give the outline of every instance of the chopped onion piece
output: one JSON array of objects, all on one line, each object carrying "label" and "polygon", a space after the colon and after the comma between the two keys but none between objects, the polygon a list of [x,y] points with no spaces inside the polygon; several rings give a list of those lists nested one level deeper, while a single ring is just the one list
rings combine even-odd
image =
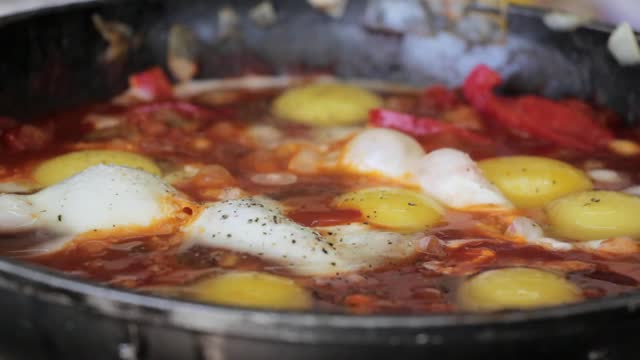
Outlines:
[{"label": "chopped onion piece", "polygon": [[580,243],[580,247],[586,249],[592,250],[596,250],[601,246],[605,240],[592,240],[590,241],[585,241]]},{"label": "chopped onion piece", "polygon": [[555,31],[572,31],[576,29],[589,20],[588,18],[579,16],[578,14],[556,11],[548,13],[543,17],[543,21],[548,28]]},{"label": "chopped onion piece", "polygon": [[343,16],[346,9],[347,3],[348,5],[348,0],[307,0],[308,3],[313,7],[325,13],[330,16],[335,18],[339,18]]},{"label": "chopped onion piece", "polygon": [[222,190],[217,198],[222,201],[233,200],[243,198],[249,196],[249,194],[242,189],[241,188],[233,187],[228,187],[223,189]]},{"label": "chopped onion piece", "polygon": [[248,132],[250,138],[260,147],[270,148],[274,148],[282,142],[283,138],[283,133],[278,128],[268,125],[256,125],[249,127]]},{"label": "chopped onion piece", "polygon": [[262,27],[267,27],[273,25],[277,20],[277,15],[275,9],[270,1],[264,1],[253,7],[249,12],[249,17],[258,25]]},{"label": "chopped onion piece", "polygon": [[607,183],[609,184],[614,183],[621,183],[626,180],[617,172],[609,169],[594,169],[587,172],[587,173],[590,178],[598,182]]},{"label": "chopped onion piece", "polygon": [[544,237],[544,233],[541,227],[536,223],[532,220],[526,217],[516,217],[507,229],[505,235],[512,237],[521,237],[527,240],[536,240],[540,238]]},{"label": "chopped onion piece", "polygon": [[323,76],[290,76],[286,75],[278,76],[271,76],[250,75],[242,77],[219,79],[195,80],[180,84],[174,87],[174,93],[177,98],[189,98],[213,91],[246,90],[253,90],[253,91],[284,88],[290,86],[298,85],[313,81],[321,81],[333,77]]},{"label": "chopped onion piece", "polygon": [[289,170],[300,174],[314,174],[318,172],[320,166],[320,162],[322,161],[320,153],[316,151],[309,149],[303,149],[296,154],[289,162],[288,167]]},{"label": "chopped onion piece", "polygon": [[196,176],[200,172],[201,166],[192,165],[187,163],[182,169],[168,173],[163,178],[164,181],[170,184],[176,184],[181,182],[186,181]]},{"label": "chopped onion piece", "polygon": [[[369,0],[364,13],[363,21],[366,27],[375,30],[400,34],[412,33],[423,34],[428,34],[430,29],[426,9],[420,0],[407,0],[403,1],[393,0]],[[442,2],[442,0],[437,1]]]},{"label": "chopped onion piece", "polygon": [[102,114],[89,114],[84,118],[84,122],[92,125],[94,130],[100,130],[112,128],[119,126],[123,123],[123,118],[119,116]]},{"label": "chopped onion piece", "polygon": [[615,29],[609,38],[608,43],[608,48],[620,65],[627,66],[640,65],[640,46],[638,45],[638,41],[633,29],[628,23],[624,22]]},{"label": "chopped onion piece", "polygon": [[418,248],[421,253],[428,255],[432,258],[439,259],[444,259],[447,254],[445,246],[441,240],[434,236],[427,236],[419,240],[418,244]]},{"label": "chopped onion piece", "polygon": [[236,11],[232,7],[228,6],[224,6],[219,10],[217,15],[218,21],[218,30],[220,38],[225,38],[230,36],[238,31],[238,27],[240,23],[240,19]]},{"label": "chopped onion piece", "polygon": [[314,142],[318,144],[327,144],[334,143],[340,141],[345,140],[355,135],[363,129],[355,126],[337,126],[335,127],[326,127],[314,128],[310,131]]},{"label": "chopped onion piece", "polygon": [[297,175],[290,173],[262,173],[260,174],[256,174],[251,177],[251,181],[255,183],[260,185],[271,186],[278,186],[289,185],[293,184],[297,182]]},{"label": "chopped onion piece", "polygon": [[442,243],[448,248],[453,249],[459,248],[468,244],[476,243],[480,241],[482,241],[482,239],[457,239],[453,240],[447,240]]},{"label": "chopped onion piece", "polygon": [[530,244],[537,245],[554,250],[561,251],[568,251],[573,249],[574,245],[569,243],[546,237],[543,237],[529,242]]},{"label": "chopped onion piece", "polygon": [[573,249],[573,245],[565,242],[559,241],[555,239],[544,237],[544,233],[541,227],[531,219],[524,217],[516,217],[506,231],[505,235],[513,237],[521,237],[526,240],[528,244],[537,245],[560,251],[565,251]]},{"label": "chopped onion piece", "polygon": [[181,25],[173,25],[169,32],[167,63],[169,69],[174,78],[181,82],[189,81],[196,76],[198,70],[197,57],[199,44],[196,36],[193,31],[186,27]]},{"label": "chopped onion piece", "polygon": [[623,192],[628,194],[636,196],[640,196],[640,185],[634,185],[623,190]]}]

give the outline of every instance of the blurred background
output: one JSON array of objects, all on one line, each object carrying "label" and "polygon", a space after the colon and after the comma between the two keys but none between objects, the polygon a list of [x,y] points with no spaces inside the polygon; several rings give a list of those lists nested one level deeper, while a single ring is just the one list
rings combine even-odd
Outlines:
[{"label": "blurred background", "polygon": [[510,3],[534,6],[539,6],[562,9],[590,17],[596,18],[608,23],[618,23],[622,21],[628,21],[636,30],[640,30],[640,0],[511,0]]},{"label": "blurred background", "polygon": [[[448,6],[455,7],[455,4],[475,2],[496,6],[510,3],[533,6],[538,6],[561,9],[573,12],[591,18],[596,18],[606,22],[615,23],[626,21],[630,23],[636,30],[640,30],[640,0],[421,0],[432,4],[439,3]],[[25,10],[53,6],[60,4],[84,2],[88,0],[0,0],[0,16],[10,13],[17,10]],[[226,0],[230,5],[233,4],[233,0]]]}]

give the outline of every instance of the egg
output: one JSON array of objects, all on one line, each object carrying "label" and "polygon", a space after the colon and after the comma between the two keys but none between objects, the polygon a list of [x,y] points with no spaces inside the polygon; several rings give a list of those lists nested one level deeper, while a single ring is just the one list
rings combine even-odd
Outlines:
[{"label": "egg", "polygon": [[636,217],[640,212],[640,198],[620,192],[608,191],[586,191],[565,196],[549,204],[545,209],[553,234],[573,240],[583,241],[603,239],[620,236],[630,236],[636,238],[640,237],[640,223]]},{"label": "egg", "polygon": [[159,178],[144,171],[115,165],[97,165],[31,195],[0,194],[0,234],[14,234],[36,232],[51,234],[38,248],[46,252],[59,250],[74,240],[110,236],[114,230],[120,236],[133,235],[137,236],[180,231],[184,236],[183,250],[195,245],[216,247],[249,254],[268,260],[295,273],[307,275],[334,275],[341,272],[369,269],[412,256],[416,253],[422,233],[403,234],[376,229],[364,224],[356,224],[314,229],[296,223],[284,215],[282,206],[275,201],[262,197],[248,197],[205,204],[194,203],[184,198],[174,189]]},{"label": "egg", "polygon": [[516,267],[491,270],[483,272],[464,281],[458,290],[458,303],[461,308],[473,311],[494,311],[506,309],[525,309],[557,305],[576,302],[582,299],[582,292],[578,287],[563,277],[551,272],[530,268]]},{"label": "egg", "polygon": [[478,163],[484,175],[501,190],[501,192],[519,208],[529,208],[540,207],[555,199],[571,193],[591,189],[592,183],[584,172],[564,162],[549,158],[533,156],[511,156],[484,160]]},{"label": "egg", "polygon": [[198,282],[189,291],[195,299],[217,304],[253,308],[259,308],[277,310],[303,310],[311,307],[312,301],[310,294],[291,279],[266,273],[252,272],[232,272]]},{"label": "egg", "polygon": [[[402,263],[416,254],[425,236],[422,232],[412,233],[400,233],[393,231],[389,231],[373,229],[369,225],[353,223],[355,224],[316,228],[324,237],[333,244],[339,259],[339,272],[351,272],[374,269],[380,266]],[[319,272],[315,274],[323,274]]]},{"label": "egg", "polygon": [[367,119],[369,110],[382,105],[382,98],[366,90],[354,86],[337,83],[316,83],[288,89],[273,102],[273,113],[277,116],[294,122],[312,126],[323,126],[350,125],[362,122]]},{"label": "egg", "polygon": [[45,249],[52,251],[60,248],[77,235],[97,232],[101,230],[117,230],[128,227],[139,233],[158,222],[174,218],[176,213],[183,209],[177,192],[157,177],[143,171],[126,167],[111,165],[98,165],[87,169],[69,178],[30,195],[16,195],[10,194],[0,195],[0,233],[13,233],[42,230],[55,234],[48,242],[42,245]]},{"label": "egg", "polygon": [[443,211],[442,207],[434,201],[421,193],[401,188],[378,187],[364,189],[345,194],[335,199],[334,203],[337,208],[344,209],[355,209],[360,211],[366,219],[368,223],[399,231],[423,231],[437,223],[441,218]]},{"label": "egg", "polygon": [[85,150],[65,154],[52,158],[41,163],[35,168],[32,175],[37,182],[44,186],[52,185],[78,173],[92,166],[103,164],[119,165],[139,169],[155,175],[160,175],[161,171],[155,163],[147,157],[131,152],[111,150]]},{"label": "egg", "polygon": [[373,176],[378,176],[395,180],[405,185],[412,185],[420,188],[423,193],[451,208],[461,208],[477,206],[491,206],[509,209],[514,205],[502,194],[500,190],[486,179],[477,164],[464,152],[449,148],[438,149],[426,155],[419,143],[412,137],[394,130],[379,128],[363,130],[346,144],[340,163],[343,170]]},{"label": "egg", "polygon": [[285,216],[274,201],[261,197],[252,197],[241,199],[231,200],[210,204],[194,222],[184,228],[185,235],[190,241],[184,245],[185,249],[196,245],[221,248],[253,255],[271,261],[295,273],[303,275],[333,275],[344,272],[372,268],[389,263],[390,260],[403,259],[415,254],[422,234],[401,234],[389,231],[380,231],[361,224],[344,225],[329,227],[312,228],[300,225]]},{"label": "egg", "polygon": [[462,208],[483,205],[490,205],[508,209],[513,207],[512,203],[493,185],[485,178],[476,163],[465,153],[456,149],[444,148],[431,152],[418,161],[414,170],[416,180],[424,192],[448,207],[455,208]]},{"label": "egg", "polygon": [[423,157],[425,153],[421,145],[412,137],[394,130],[379,128],[370,128],[362,131],[348,142],[343,152],[340,163],[345,170],[352,172],[375,175],[392,178],[408,180],[413,176],[412,171],[416,163]]}]

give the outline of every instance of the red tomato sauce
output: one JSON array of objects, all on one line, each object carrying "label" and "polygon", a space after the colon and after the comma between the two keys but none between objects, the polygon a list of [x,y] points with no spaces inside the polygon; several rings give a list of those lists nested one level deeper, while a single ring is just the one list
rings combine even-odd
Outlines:
[{"label": "red tomato sauce", "polygon": [[[164,289],[185,286],[207,276],[232,270],[265,271],[294,278],[313,294],[314,310],[363,314],[384,313],[439,313],[456,311],[456,287],[464,277],[484,270],[512,266],[528,266],[562,272],[581,288],[587,298],[598,298],[638,289],[640,280],[640,255],[606,256],[580,251],[559,252],[493,238],[475,226],[480,222],[493,226],[499,234],[507,226],[488,216],[452,212],[425,234],[445,242],[467,240],[457,248],[431,245],[418,255],[401,263],[332,278],[294,276],[288,269],[252,256],[225,250],[198,247],[185,251],[180,247],[184,239],[178,234],[130,238],[113,238],[76,242],[53,254],[34,255],[5,239],[0,251],[5,256],[16,257],[88,280],[144,291],[166,294]],[[34,166],[41,161],[69,151],[85,149],[116,149],[138,152],[155,160],[166,174],[189,163],[205,166],[199,175],[173,184],[194,201],[217,201],[225,188],[234,187],[250,194],[263,194],[293,209],[287,216],[304,226],[328,226],[363,221],[358,210],[337,210],[330,205],[335,197],[354,188],[387,184],[385,180],[339,173],[299,174],[294,185],[264,185],[251,180],[255,174],[285,172],[296,150],[282,146],[267,150],[256,145],[247,134],[247,128],[256,124],[272,125],[288,135],[313,137],[309,129],[274,118],[268,110],[274,93],[268,92],[244,97],[238,101],[216,106],[172,101],[129,107],[98,104],[71,110],[43,118],[26,125],[17,125],[6,120],[0,129],[2,152],[0,159],[0,180],[28,179]],[[622,157],[606,151],[587,152],[509,130],[488,121],[466,103],[460,93],[451,93],[438,89],[435,97],[384,95],[387,108],[420,117],[430,116],[448,125],[414,135],[426,151],[444,147],[454,147],[470,153],[474,160],[503,155],[528,154],[557,158],[584,169],[587,162],[595,162],[626,175],[632,184],[640,183],[640,157]],[[119,122],[118,126],[101,128],[90,121],[90,115],[115,117]],[[610,112],[579,103],[600,118],[610,117]],[[622,130],[612,128],[613,133],[622,136]],[[490,143],[474,141],[480,139],[491,139]],[[465,131],[448,131],[453,126]]]}]

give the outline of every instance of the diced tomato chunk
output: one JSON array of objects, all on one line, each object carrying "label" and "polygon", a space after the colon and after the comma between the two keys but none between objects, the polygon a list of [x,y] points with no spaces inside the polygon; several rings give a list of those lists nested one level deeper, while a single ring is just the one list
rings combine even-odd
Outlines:
[{"label": "diced tomato chunk", "polygon": [[147,70],[133,75],[129,77],[129,82],[131,88],[145,95],[143,96],[150,100],[167,100],[173,98],[173,86],[162,69],[158,67],[154,67]]},{"label": "diced tomato chunk", "polygon": [[2,143],[7,150],[15,152],[29,150],[37,150],[41,149],[50,143],[53,137],[53,131],[52,127],[41,128],[36,126],[24,124],[4,131],[1,138]]}]

